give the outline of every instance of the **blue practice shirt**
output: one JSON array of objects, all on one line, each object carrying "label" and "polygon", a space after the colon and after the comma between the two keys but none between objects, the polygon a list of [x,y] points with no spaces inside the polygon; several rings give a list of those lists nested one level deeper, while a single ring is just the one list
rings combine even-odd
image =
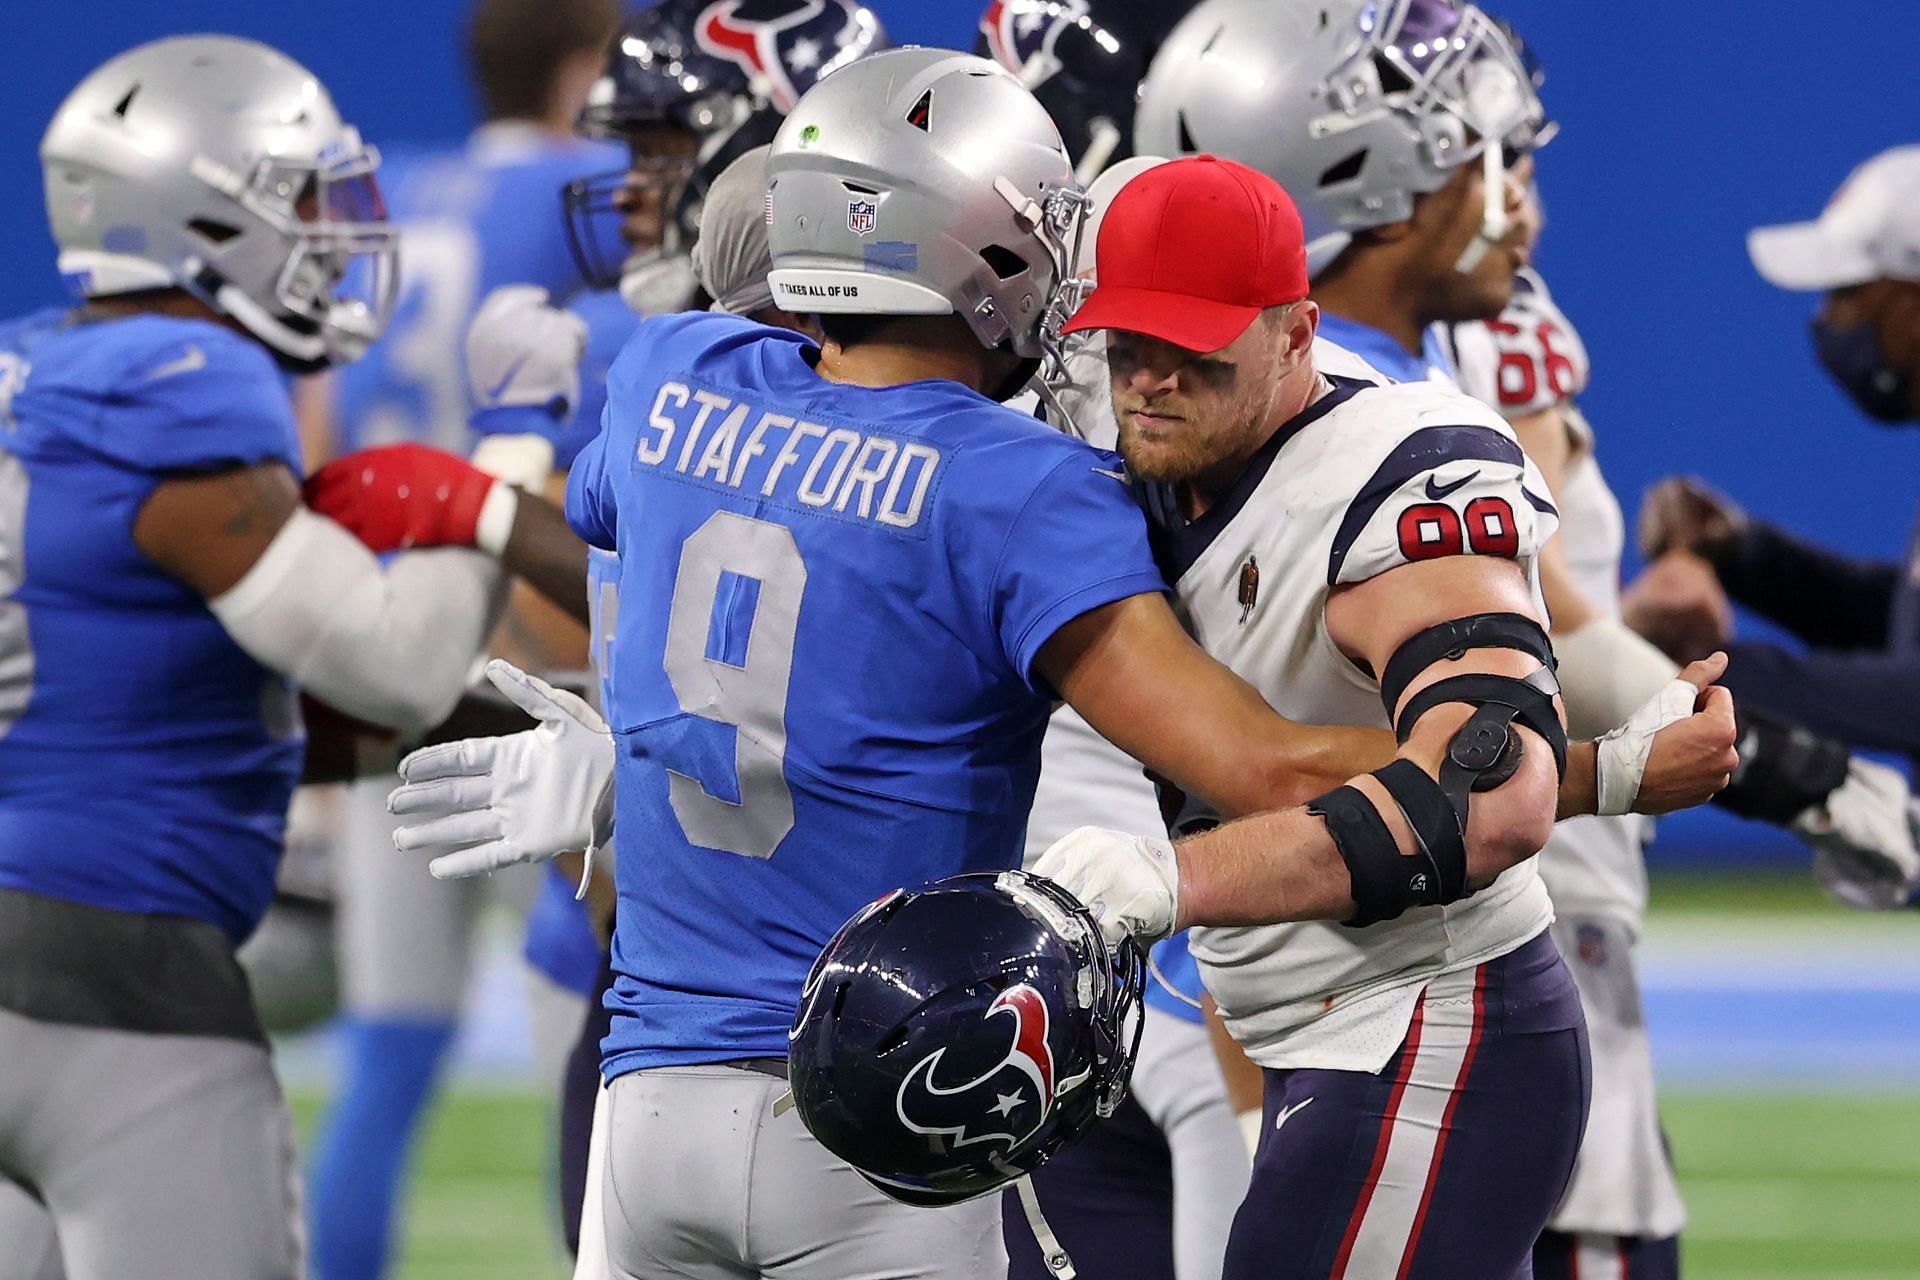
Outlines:
[{"label": "blue practice shirt", "polygon": [[619,553],[619,608],[611,656],[611,722],[618,739],[614,1025],[602,1048],[606,1076],[657,1065],[782,1055],[803,979],[829,937],[860,907],[894,889],[961,872],[1017,867],[1053,694],[1032,668],[1038,650],[1069,619],[1124,597],[1165,590],[1117,459],[947,380],[873,389],[829,383],[812,370],[813,347],[798,335],[731,317],[696,313],[645,320],[611,371],[605,427],[572,468],[566,509],[571,524],[590,544]]},{"label": "blue practice shirt", "polygon": [[57,309],[0,325],[0,885],[126,912],[183,915],[213,922],[237,942],[251,932],[271,897],[289,799],[300,772],[305,744],[293,688],[239,649],[194,590],[163,573],[132,541],[133,520],[157,484],[171,477],[270,462],[299,471],[297,438],[286,385],[265,349],[219,324],[152,315],[84,323]]}]

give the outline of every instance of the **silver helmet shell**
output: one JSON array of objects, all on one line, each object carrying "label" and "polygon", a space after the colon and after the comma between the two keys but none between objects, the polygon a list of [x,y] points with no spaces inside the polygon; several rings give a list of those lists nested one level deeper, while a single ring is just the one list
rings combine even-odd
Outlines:
[{"label": "silver helmet shell", "polygon": [[1345,248],[1356,230],[1407,220],[1417,196],[1439,189],[1459,167],[1482,156],[1489,146],[1526,153],[1550,136],[1532,77],[1499,24],[1471,4],[1449,0],[1205,0],[1171,33],[1142,84],[1134,146],[1140,153],[1171,155],[1211,152],[1249,164],[1281,182],[1296,202],[1304,222],[1310,273],[1318,273]]},{"label": "silver helmet shell", "polygon": [[379,157],[340,116],[325,89],[309,71],[269,46],[229,36],[197,35],[162,39],[118,55],[84,78],[58,109],[40,145],[48,213],[63,275],[78,296],[95,297],[170,287],[182,288],[242,326],[293,368],[308,369],[355,360],[384,329],[393,305],[397,240],[374,179]]},{"label": "silver helmet shell", "polygon": [[769,277],[777,304],[796,313],[961,315],[981,344],[1034,360],[1052,348],[1063,306],[1062,292],[1086,207],[1058,131],[1044,109],[1011,73],[989,60],[939,49],[907,48],[872,55],[831,74],[801,98],[773,142],[767,166],[769,235],[774,265]]}]

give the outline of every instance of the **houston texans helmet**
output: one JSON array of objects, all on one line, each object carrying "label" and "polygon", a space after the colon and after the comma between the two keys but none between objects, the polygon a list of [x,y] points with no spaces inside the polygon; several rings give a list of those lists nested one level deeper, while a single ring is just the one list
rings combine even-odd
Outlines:
[{"label": "houston texans helmet", "polygon": [[[1551,132],[1530,70],[1497,22],[1466,0],[1324,0],[1315,4],[1274,3],[1270,0],[1203,0],[1168,38],[1142,86],[1134,143],[1143,153],[1173,155],[1212,152],[1247,163],[1279,181],[1294,199],[1305,226],[1310,271],[1317,274],[1344,250],[1355,231],[1409,219],[1416,197],[1441,188],[1461,165],[1482,160],[1491,172],[1543,144]],[[1489,198],[1490,217],[1501,201]]]},{"label": "houston texans helmet", "polygon": [[1139,86],[1160,46],[1196,0],[1162,0],[1146,5],[1134,0],[991,0],[981,17],[975,53],[990,57],[1019,76],[1057,123],[1083,185],[1111,164],[1133,155],[1132,133]]},{"label": "houston texans helmet", "polygon": [[1025,872],[964,874],[886,896],[857,914],[826,947],[808,978],[790,1036],[789,1068],[794,1102],[813,1136],[891,1197],[918,1206],[943,1206],[994,1192],[1035,1169],[1118,1107],[1125,1095],[1138,1040],[1146,961],[1131,939],[1113,952],[1082,905],[1052,882]]},{"label": "houston texans helmet", "polygon": [[[605,73],[593,87],[577,126],[580,133],[629,143],[642,130],[661,126],[686,130],[696,143],[692,157],[646,156],[636,147],[632,166],[569,183],[564,195],[569,240],[584,277],[596,287],[610,287],[650,261],[681,263],[696,234],[706,187],[740,154],[771,141],[781,120],[804,92],[825,75],[889,43],[878,17],[858,0],[663,0],[629,18],[614,36]],[[659,246],[631,246],[618,240],[614,212],[621,188],[635,179],[653,183],[671,214]]]}]

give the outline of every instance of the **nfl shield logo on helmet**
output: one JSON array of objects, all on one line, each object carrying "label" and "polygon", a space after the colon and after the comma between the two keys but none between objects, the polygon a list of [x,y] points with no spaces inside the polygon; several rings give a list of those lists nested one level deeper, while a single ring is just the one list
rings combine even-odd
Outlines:
[{"label": "nfl shield logo on helmet", "polygon": [[848,226],[850,231],[857,235],[865,235],[873,232],[877,224],[877,203],[870,201],[850,201],[848,213]]}]

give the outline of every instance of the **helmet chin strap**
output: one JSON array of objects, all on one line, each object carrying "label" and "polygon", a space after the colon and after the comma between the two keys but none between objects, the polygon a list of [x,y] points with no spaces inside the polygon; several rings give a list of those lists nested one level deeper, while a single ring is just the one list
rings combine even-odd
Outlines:
[{"label": "helmet chin strap", "polygon": [[1066,1250],[1060,1243],[1043,1215],[1030,1176],[1021,1176],[1015,1184],[1026,1220],[1040,1248],[1046,1267],[1055,1280],[1075,1280],[1077,1273]]},{"label": "helmet chin strap", "polygon": [[1458,274],[1469,274],[1477,268],[1490,248],[1503,239],[1509,230],[1510,222],[1506,209],[1505,170],[1500,146],[1490,138],[1484,146],[1481,157],[1483,169],[1483,216],[1479,231],[1454,264],[1453,269]]}]

